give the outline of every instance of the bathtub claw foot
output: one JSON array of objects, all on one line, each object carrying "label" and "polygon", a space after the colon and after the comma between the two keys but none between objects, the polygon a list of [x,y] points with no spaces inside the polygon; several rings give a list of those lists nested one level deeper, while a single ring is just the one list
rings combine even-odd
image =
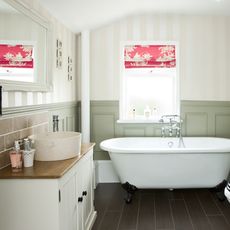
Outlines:
[{"label": "bathtub claw foot", "polygon": [[224,180],[222,182],[212,189],[210,190],[214,192],[215,192],[217,197],[219,201],[224,201],[225,199],[224,190],[227,184],[227,182],[228,181]]},{"label": "bathtub claw foot", "polygon": [[137,187],[127,182],[123,184],[122,183],[122,187],[127,193],[127,197],[125,199],[126,203],[128,204],[132,202],[132,198],[135,192],[136,190],[137,192]]},{"label": "bathtub claw foot", "polygon": [[226,188],[227,182],[228,181],[224,180],[222,182],[217,185],[217,186],[213,188],[215,192],[219,192],[223,190],[224,190],[225,186]]},{"label": "bathtub claw foot", "polygon": [[130,204],[132,201],[132,197],[133,195],[129,193],[127,193],[127,197],[125,199],[126,204]]}]

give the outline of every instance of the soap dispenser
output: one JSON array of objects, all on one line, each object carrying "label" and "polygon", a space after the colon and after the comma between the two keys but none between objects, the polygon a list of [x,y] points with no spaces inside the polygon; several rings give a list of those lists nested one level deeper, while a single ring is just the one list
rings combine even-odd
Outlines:
[{"label": "soap dispenser", "polygon": [[22,170],[22,150],[20,150],[20,146],[19,141],[15,141],[13,150],[9,153],[10,155],[10,159],[13,173],[14,172],[18,172]]}]

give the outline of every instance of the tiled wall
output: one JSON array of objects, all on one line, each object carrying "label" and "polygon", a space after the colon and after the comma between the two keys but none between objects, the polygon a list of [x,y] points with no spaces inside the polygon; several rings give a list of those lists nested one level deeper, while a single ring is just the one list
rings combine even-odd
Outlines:
[{"label": "tiled wall", "polygon": [[12,117],[5,117],[0,119],[0,168],[7,166],[10,162],[9,156],[9,152],[12,148],[15,140],[22,139],[27,137],[32,134],[35,134],[43,132],[48,131],[48,122],[49,118],[48,111],[43,111],[45,112],[38,112],[29,114],[25,114]]}]

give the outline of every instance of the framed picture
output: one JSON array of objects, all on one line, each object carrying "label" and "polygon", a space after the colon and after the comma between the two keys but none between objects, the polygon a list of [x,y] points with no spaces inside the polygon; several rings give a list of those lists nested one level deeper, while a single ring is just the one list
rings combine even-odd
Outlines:
[{"label": "framed picture", "polygon": [[63,52],[62,47],[63,46],[61,40],[57,39],[56,42],[56,67],[59,69],[63,68],[62,67],[62,62],[63,54],[62,56]]}]

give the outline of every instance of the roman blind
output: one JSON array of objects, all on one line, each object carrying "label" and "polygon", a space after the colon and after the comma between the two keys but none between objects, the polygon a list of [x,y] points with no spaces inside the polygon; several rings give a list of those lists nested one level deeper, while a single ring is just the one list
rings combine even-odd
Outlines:
[{"label": "roman blind", "polygon": [[176,67],[175,45],[126,45],[124,49],[124,62],[125,68],[172,68]]},{"label": "roman blind", "polygon": [[33,56],[33,46],[31,45],[16,45],[0,44],[0,67],[9,68],[33,68],[34,63]]}]

